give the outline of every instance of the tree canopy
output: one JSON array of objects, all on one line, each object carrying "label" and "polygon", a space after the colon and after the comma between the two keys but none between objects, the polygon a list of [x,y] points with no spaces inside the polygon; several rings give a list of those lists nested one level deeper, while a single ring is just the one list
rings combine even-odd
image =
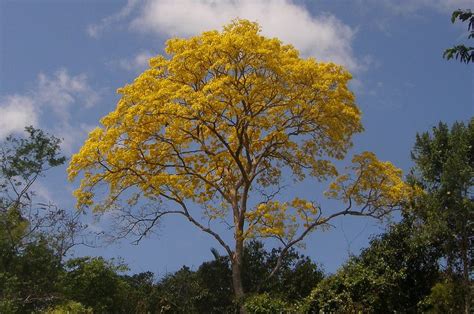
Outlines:
[{"label": "tree canopy", "polygon": [[[294,245],[301,242],[307,234],[335,217],[350,214],[381,218],[407,198],[411,191],[401,178],[401,171],[388,162],[379,161],[371,151],[353,156],[352,174],[339,174],[333,161],[345,159],[354,134],[362,131],[360,112],[347,85],[352,76],[340,65],[301,58],[296,48],[262,36],[258,24],[245,20],[235,20],[220,31],[211,31],[186,39],[169,39],[165,50],[169,57],[157,56],[150,60],[150,66],[130,84],[117,90],[122,96],[115,109],[101,120],[102,126],[92,131],[79,153],[73,156],[68,169],[70,180],[82,173],[81,186],[75,193],[80,209],[92,207],[97,213],[114,209],[120,223],[119,236],[134,234],[141,240],[165,215],[180,215],[217,240],[231,258],[236,296],[244,295],[240,275],[244,241],[257,237],[274,238],[282,244],[282,256]],[[280,192],[285,178],[289,176],[296,182],[309,178],[321,181],[334,180],[326,195],[346,203],[340,211],[324,212],[319,199],[283,198]],[[233,232],[234,243],[229,244],[211,227],[214,222],[225,223]],[[270,277],[282,265],[280,259]]]},{"label": "tree canopy", "polygon": [[449,281],[460,281],[464,313],[470,313],[470,291],[472,271],[472,259],[474,254],[472,245],[473,235],[474,202],[473,197],[474,173],[474,121],[472,117],[467,123],[459,122],[454,123],[450,129],[446,123],[440,123],[429,132],[425,132],[417,135],[412,155],[416,164],[409,179],[422,188],[427,192],[416,202],[414,213],[423,227],[418,234],[428,239],[438,242],[441,248]]}]

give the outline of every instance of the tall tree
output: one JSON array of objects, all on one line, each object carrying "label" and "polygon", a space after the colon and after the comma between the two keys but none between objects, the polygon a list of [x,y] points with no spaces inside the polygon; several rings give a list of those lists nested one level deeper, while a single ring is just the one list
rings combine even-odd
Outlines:
[{"label": "tall tree", "polygon": [[[78,154],[72,157],[68,174],[72,180],[81,172],[85,174],[76,193],[79,208],[92,207],[97,213],[113,209],[124,230],[120,235],[136,234],[140,240],[166,215],[178,215],[217,240],[231,259],[234,292],[237,299],[243,298],[242,265],[245,240],[258,237],[275,238],[283,247],[270,277],[281,267],[283,256],[311,232],[338,216],[351,215],[383,217],[409,195],[409,190],[402,180],[400,171],[388,162],[380,162],[373,153],[365,152],[353,158],[353,173],[339,176],[333,161],[344,158],[352,143],[352,134],[362,131],[360,112],[354,102],[354,96],[346,86],[351,76],[342,66],[300,58],[297,50],[274,39],[262,37],[258,24],[243,20],[237,20],[224,27],[222,32],[210,31],[188,39],[172,39],[167,42],[166,52],[170,57],[158,56],[150,59],[150,67],[131,84],[118,90],[122,97],[115,110],[101,120],[103,127],[94,130]],[[316,201],[298,198],[287,200],[280,193],[284,180],[289,175],[297,182],[309,178],[321,181],[334,179],[327,196],[346,202],[342,209],[326,213]],[[230,243],[213,227],[216,222],[225,223],[234,234]],[[107,191],[100,189],[105,184]]]},{"label": "tall tree", "polygon": [[423,224],[422,230],[425,235],[441,243],[448,273],[454,280],[457,275],[461,278],[464,292],[464,313],[470,313],[470,293],[471,288],[470,271],[474,254],[472,242],[473,236],[474,201],[473,197],[474,175],[474,117],[466,124],[459,122],[454,123],[450,129],[445,123],[441,123],[431,131],[417,135],[412,157],[416,164],[411,175],[411,179],[426,191],[417,204],[416,215]]}]

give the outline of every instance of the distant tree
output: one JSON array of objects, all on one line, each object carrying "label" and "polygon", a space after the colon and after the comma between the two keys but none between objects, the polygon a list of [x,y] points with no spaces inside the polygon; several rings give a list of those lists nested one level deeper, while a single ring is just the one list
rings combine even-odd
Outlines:
[{"label": "distant tree", "polygon": [[163,278],[156,287],[159,298],[159,311],[162,313],[201,313],[203,309],[204,312],[215,313],[211,304],[206,304],[202,301],[208,296],[209,292],[201,283],[196,273],[184,265],[180,270]]},{"label": "distant tree", "polygon": [[256,314],[261,314],[284,313],[297,313],[289,308],[292,306],[287,302],[274,296],[272,296],[268,293],[263,293],[261,294],[253,295],[249,297],[245,300],[244,307],[249,313]]},{"label": "distant tree", "polygon": [[6,263],[4,253],[5,246],[0,248],[1,253],[2,265],[0,265],[0,313],[29,313],[42,310],[54,304],[62,302],[63,298],[61,283],[61,278],[63,271],[61,264],[61,260],[48,245],[46,241],[40,241],[33,243],[29,243],[21,247],[21,251],[10,255]]},{"label": "distant tree", "polygon": [[411,218],[405,218],[402,222],[393,226],[385,233],[371,240],[369,247],[363,250],[360,256],[351,258],[337,273],[326,278],[319,283],[308,298],[310,313],[333,313],[354,313],[358,312],[371,313],[412,313],[417,312],[419,302],[423,301],[430,293],[432,287],[439,278],[438,260],[440,253],[435,244],[427,242],[421,242],[415,236],[417,229]]},{"label": "distant tree", "polygon": [[69,300],[59,304],[50,307],[43,312],[43,314],[92,314],[95,312],[90,308],[88,308],[82,305],[81,303]]},{"label": "distant tree", "polygon": [[[230,262],[228,256],[221,256],[213,249],[215,260],[204,262],[195,272],[185,267],[174,273],[166,276],[156,284],[156,292],[152,298],[158,298],[160,306],[155,307],[165,312],[182,313],[186,312],[203,313],[226,313],[235,312],[238,307],[233,297],[232,284],[232,274]],[[277,261],[280,252],[277,248],[269,252],[265,250],[263,244],[257,241],[250,241],[245,247],[243,266],[246,274],[243,279],[244,287],[252,297],[252,307],[260,304],[262,308],[275,302],[279,304],[292,304],[308,296],[313,288],[324,276],[322,271],[308,258],[291,249],[285,256],[279,275],[267,280],[269,274]]]},{"label": "distant tree", "polygon": [[10,136],[0,142],[0,312],[28,312],[37,311],[61,301],[60,277],[63,271],[61,261],[71,247],[78,243],[77,235],[84,229],[78,218],[78,214],[70,214],[51,203],[39,200],[34,190],[34,184],[49,169],[65,163],[65,157],[60,154],[59,139],[32,127],[27,127],[23,136]]},{"label": "distant tree", "polygon": [[[462,62],[467,63],[474,61],[474,47],[467,46],[460,44],[462,45],[457,45],[445,50],[442,56],[448,60],[453,58],[458,59]],[[472,13],[470,9],[465,10],[457,10],[452,13],[451,21],[454,23],[458,20],[462,22],[468,21],[468,33],[469,31],[468,39],[474,38],[474,13]]]},{"label": "distant tree", "polygon": [[125,298],[128,305],[129,313],[134,313],[138,314],[145,313],[159,313],[158,308],[159,310],[156,294],[154,274],[150,271],[131,275],[122,275],[121,279],[126,282],[129,288],[127,289]]},{"label": "distant tree", "polygon": [[66,299],[73,300],[79,302],[83,305],[92,309],[97,313],[131,313],[134,308],[134,304],[127,299],[128,291],[131,287],[128,284],[119,274],[129,269],[125,265],[106,260],[101,257],[84,257],[68,260],[65,265],[66,272],[63,281],[64,291]]},{"label": "distant tree", "polygon": [[450,284],[460,284],[463,297],[462,306],[464,313],[470,313],[472,262],[474,255],[474,248],[473,244],[474,232],[474,118],[471,118],[467,123],[455,122],[450,129],[444,122],[433,128],[431,133],[427,132],[417,135],[416,142],[412,153],[412,157],[416,164],[410,176],[411,181],[427,192],[416,201],[414,212],[420,223],[419,235],[440,243],[443,258],[442,262],[446,267],[446,273]]},{"label": "distant tree", "polygon": [[283,300],[291,302],[301,299],[309,295],[313,287],[324,278],[324,273],[318,266],[307,257],[298,253],[296,250],[292,249],[285,254],[285,258],[281,262],[282,264],[279,272],[269,279],[267,279],[275,266],[281,253],[281,248],[276,248],[266,252],[262,243],[258,241],[250,241],[246,247],[243,267],[246,271],[243,279],[246,290],[250,293],[261,293],[266,292]]},{"label": "distant tree", "polygon": [[457,282],[452,281],[452,278],[447,278],[435,284],[431,289],[431,293],[422,300],[419,305],[420,310],[424,313],[431,313],[435,314],[440,313],[452,314],[461,313],[464,311],[463,305],[464,293],[462,286]]}]

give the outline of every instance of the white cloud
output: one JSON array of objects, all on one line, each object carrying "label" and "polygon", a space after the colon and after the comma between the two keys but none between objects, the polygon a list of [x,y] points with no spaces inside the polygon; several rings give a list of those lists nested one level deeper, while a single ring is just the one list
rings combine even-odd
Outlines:
[{"label": "white cloud", "polygon": [[[25,126],[32,125],[44,128],[65,139],[63,147],[67,153],[71,152],[75,142],[81,138],[81,134],[86,134],[83,126],[79,125],[71,118],[74,112],[91,107],[97,103],[100,97],[98,93],[89,85],[86,74],[70,75],[66,69],[61,69],[50,76],[40,72],[37,81],[32,89],[22,94],[7,95],[0,100],[0,139],[8,135],[14,133],[21,132]],[[53,119],[55,122],[53,127],[46,127]]]},{"label": "white cloud", "polygon": [[[261,1],[247,0],[224,0],[220,1],[212,0],[149,0],[142,2],[135,0],[129,0],[125,6],[117,13],[101,20],[98,24],[90,25],[87,30],[90,36],[97,37],[105,30],[121,23],[128,19],[131,20],[129,25],[132,30],[167,36],[188,36],[197,34],[203,31],[221,28],[235,18],[247,19],[258,22],[262,27],[263,34],[272,37],[276,37],[288,44],[293,44],[305,56],[312,56],[324,61],[330,61],[345,65],[351,70],[358,70],[364,67],[354,55],[352,45],[356,31],[330,14],[322,14],[318,16],[312,16],[304,6],[298,5],[288,0],[265,0]],[[123,60],[121,67],[128,69],[137,68],[137,63],[132,60]]]},{"label": "white cloud", "polygon": [[67,120],[69,116],[69,106],[76,102],[81,106],[89,108],[96,104],[99,99],[99,95],[88,85],[86,74],[80,74],[76,76],[70,76],[66,69],[59,69],[51,78],[41,72],[38,76],[37,90],[35,92],[38,101],[41,105],[50,107],[58,115]]},{"label": "white cloud", "polygon": [[119,67],[127,71],[140,72],[147,68],[148,64],[150,58],[154,56],[155,55],[148,51],[141,51],[132,57],[128,59],[122,59],[117,62],[116,63]]},{"label": "white cloud", "polygon": [[139,2],[138,0],[127,0],[127,4],[117,13],[113,15],[103,18],[99,23],[95,24],[88,25],[86,29],[88,35],[94,38],[99,38],[102,32],[103,32],[113,24],[125,18],[131,14]]},{"label": "white cloud", "polygon": [[37,125],[38,121],[38,115],[37,108],[35,108],[33,98],[27,96],[14,94],[7,96],[0,100],[0,138],[4,138],[13,133],[22,132],[26,126],[33,125]]},{"label": "white cloud", "polygon": [[351,70],[358,70],[361,66],[352,51],[352,43],[356,31],[332,15],[324,14],[316,17],[311,15],[305,8],[286,0],[276,0],[256,1],[248,0],[226,1],[202,1],[184,0],[180,1],[164,0],[146,1],[138,15],[131,23],[131,28],[136,31],[149,32],[170,36],[188,36],[212,29],[219,29],[233,19],[238,18],[243,18],[256,21],[261,25],[263,34],[272,37],[277,37],[286,43],[293,44],[305,56],[312,56],[324,61],[332,61],[346,66]]}]

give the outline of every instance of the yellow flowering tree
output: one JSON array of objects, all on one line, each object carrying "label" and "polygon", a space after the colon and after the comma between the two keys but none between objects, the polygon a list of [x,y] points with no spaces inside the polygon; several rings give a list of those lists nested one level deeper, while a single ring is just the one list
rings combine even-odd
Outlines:
[{"label": "yellow flowering tree", "polygon": [[[276,238],[282,245],[282,255],[271,275],[278,271],[282,258],[289,248],[299,243],[312,231],[338,216],[349,214],[382,217],[404,200],[409,192],[402,180],[400,171],[391,164],[377,160],[374,154],[366,152],[354,157],[353,174],[339,175],[333,161],[345,159],[353,134],[362,131],[360,112],[347,85],[352,76],[340,65],[301,58],[296,49],[279,41],[261,36],[258,24],[245,20],[235,20],[220,31],[211,31],[186,39],[170,39],[166,45],[167,57],[161,55],[150,59],[150,66],[130,84],[118,90],[122,96],[115,110],[101,120],[102,126],[91,132],[80,152],[73,156],[68,169],[71,180],[83,172],[80,188],[75,192],[80,210],[90,207],[97,212],[114,211],[122,227],[120,235],[135,234],[138,242],[166,215],[179,215],[217,240],[230,257],[236,299],[244,296],[241,277],[241,267],[244,242],[251,237]],[[298,198],[284,201],[279,192],[284,178],[290,174],[295,181],[310,179],[321,181],[333,180],[326,195],[346,202],[343,209],[325,213],[317,201]],[[233,233],[233,241],[229,244],[213,227],[217,223],[225,223]]]}]

